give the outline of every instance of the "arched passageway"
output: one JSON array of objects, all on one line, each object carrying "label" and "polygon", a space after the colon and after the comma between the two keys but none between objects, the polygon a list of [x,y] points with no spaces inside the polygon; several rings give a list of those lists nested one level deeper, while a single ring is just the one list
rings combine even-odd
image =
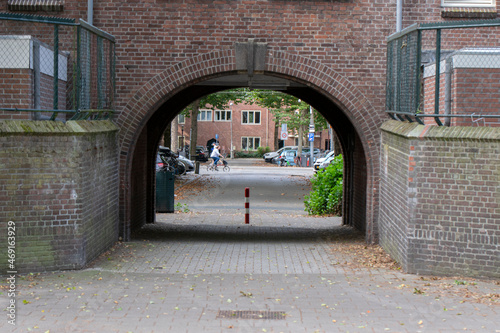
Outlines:
[{"label": "arched passageway", "polygon": [[265,70],[251,74],[236,70],[236,62],[234,52],[226,51],[202,55],[171,67],[142,87],[128,103],[125,112],[121,113],[118,122],[122,129],[120,135],[120,236],[126,240],[130,238],[131,231],[145,224],[154,222],[154,162],[158,144],[165,129],[175,116],[192,101],[205,95],[230,88],[249,86],[257,82],[263,84],[269,83],[274,85],[285,83],[287,93],[300,98],[310,104],[323,115],[332,126],[338,137],[343,150],[345,167],[343,223],[352,226],[365,233],[367,241],[374,242],[377,238],[377,217],[376,206],[378,185],[375,176],[378,172],[378,129],[381,119],[365,97],[348,80],[329,68],[305,58],[277,52],[267,55]]}]

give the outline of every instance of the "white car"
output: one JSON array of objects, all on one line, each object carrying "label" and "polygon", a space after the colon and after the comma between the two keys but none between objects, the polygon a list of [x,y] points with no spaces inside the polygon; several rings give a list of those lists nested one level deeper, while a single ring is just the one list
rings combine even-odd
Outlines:
[{"label": "white car", "polygon": [[331,152],[324,158],[316,159],[318,160],[314,163],[313,167],[315,171],[316,172],[320,170],[324,169],[334,160],[335,156],[333,152]]},{"label": "white car", "polygon": [[274,159],[280,155],[283,151],[284,150],[293,149],[297,147],[291,146],[286,146],[282,148],[281,148],[275,152],[271,152],[265,153],[263,156],[263,160],[264,158],[265,162],[272,163]]},{"label": "white car", "polygon": [[334,156],[334,151],[330,151],[329,153],[324,156],[326,157],[316,159],[315,164],[317,163],[319,164],[321,163],[331,156]]}]

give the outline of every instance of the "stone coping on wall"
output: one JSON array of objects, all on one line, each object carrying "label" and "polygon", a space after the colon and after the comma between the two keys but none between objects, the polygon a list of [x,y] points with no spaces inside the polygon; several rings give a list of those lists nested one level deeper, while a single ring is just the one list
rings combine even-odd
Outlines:
[{"label": "stone coping on wall", "polygon": [[114,132],[120,130],[111,120],[87,120],[67,121],[66,123],[48,120],[46,121],[16,120],[0,120],[0,136],[17,134],[24,135],[30,133],[34,135],[47,135],[70,134],[77,135],[82,134],[95,133]]},{"label": "stone coping on wall", "polygon": [[389,120],[382,124],[381,130],[396,135],[412,139],[450,140],[465,139],[469,140],[490,141],[500,141],[500,128],[496,127],[464,127],[462,126],[450,127],[431,125],[422,125],[415,122],[404,122],[393,120]]}]

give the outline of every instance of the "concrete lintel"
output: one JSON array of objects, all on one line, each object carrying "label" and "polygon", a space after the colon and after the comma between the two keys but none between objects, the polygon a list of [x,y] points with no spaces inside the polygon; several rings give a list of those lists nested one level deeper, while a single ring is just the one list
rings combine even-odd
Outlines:
[{"label": "concrete lintel", "polygon": [[265,59],[267,47],[267,43],[255,42],[254,39],[250,39],[246,42],[239,42],[235,43],[236,59],[236,69],[239,71],[247,71],[249,76],[252,76],[255,71],[264,71],[265,67]]},{"label": "concrete lintel", "polygon": [[119,129],[114,123],[109,120],[96,120],[90,121],[86,120],[62,122],[48,120],[44,121],[16,120],[0,120],[0,136],[11,135],[51,135],[72,134],[72,135],[93,133],[114,132],[118,131]]}]

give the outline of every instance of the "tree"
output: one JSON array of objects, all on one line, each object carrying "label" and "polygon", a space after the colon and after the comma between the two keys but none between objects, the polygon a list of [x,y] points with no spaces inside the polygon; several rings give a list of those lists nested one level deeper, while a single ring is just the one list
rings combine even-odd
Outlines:
[{"label": "tree", "polygon": [[[310,122],[309,111],[310,106],[305,102],[291,95],[280,92],[261,90],[254,90],[249,93],[251,100],[248,101],[269,109],[272,115],[276,126],[275,130],[278,130],[282,123],[286,123],[288,131],[289,130],[298,134],[298,154],[300,154],[302,149],[302,143],[305,138],[304,136],[308,131],[308,126]],[[315,123],[315,130],[319,130],[327,128],[327,123],[323,116],[314,109],[313,115]],[[278,142],[275,142],[275,146],[277,146]]]},{"label": "tree", "polygon": [[171,125],[171,137],[170,144],[171,142],[170,148],[172,152],[177,152],[178,144],[178,137],[177,139],[178,133],[178,117],[176,117],[172,120]]}]

